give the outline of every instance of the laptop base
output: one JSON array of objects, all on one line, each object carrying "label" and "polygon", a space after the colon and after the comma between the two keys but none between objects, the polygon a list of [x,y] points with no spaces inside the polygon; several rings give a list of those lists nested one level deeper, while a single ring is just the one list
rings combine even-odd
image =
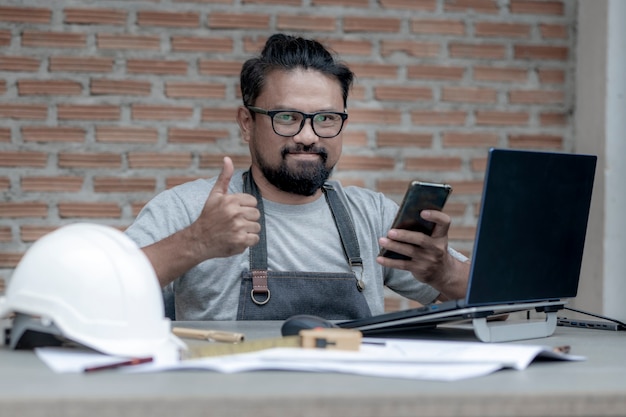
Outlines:
[{"label": "laptop base", "polygon": [[545,312],[546,316],[544,321],[489,321],[484,317],[471,319],[475,335],[481,342],[505,342],[528,339],[541,338],[550,336],[554,333],[557,323],[557,311]]}]

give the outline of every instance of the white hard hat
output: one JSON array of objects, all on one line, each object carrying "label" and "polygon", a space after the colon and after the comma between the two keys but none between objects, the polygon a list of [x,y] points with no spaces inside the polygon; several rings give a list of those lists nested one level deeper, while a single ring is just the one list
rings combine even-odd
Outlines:
[{"label": "white hard hat", "polygon": [[[162,296],[157,277],[147,257],[130,238],[120,231],[111,227],[87,223],[78,223],[62,227],[36,241],[27,251],[15,270],[9,282],[5,296],[0,298],[0,318],[12,314],[34,316],[41,322],[31,330],[40,331],[48,325],[52,332],[59,331],[62,337],[109,355],[130,356],[147,356],[173,349],[178,351],[185,346],[171,331],[169,319],[165,318]],[[12,333],[11,338],[20,337]],[[20,332],[25,330],[22,324]]]}]

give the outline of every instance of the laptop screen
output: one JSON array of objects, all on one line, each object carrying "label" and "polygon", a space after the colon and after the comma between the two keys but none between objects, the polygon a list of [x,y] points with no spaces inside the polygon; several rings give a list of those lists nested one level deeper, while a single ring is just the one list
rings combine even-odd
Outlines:
[{"label": "laptop screen", "polygon": [[470,306],[493,304],[555,300],[575,297],[577,293],[597,157],[592,155],[581,155],[518,150],[490,149],[473,254],[469,288],[465,302]]}]

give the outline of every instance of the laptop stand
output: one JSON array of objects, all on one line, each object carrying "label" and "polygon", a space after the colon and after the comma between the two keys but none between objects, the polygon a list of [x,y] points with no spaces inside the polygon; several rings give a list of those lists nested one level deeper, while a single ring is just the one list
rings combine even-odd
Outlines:
[{"label": "laptop stand", "polygon": [[557,322],[557,311],[548,311],[544,313],[546,314],[545,321],[488,321],[486,317],[476,318],[472,319],[474,332],[478,339],[484,342],[506,342],[518,340],[530,339],[547,337],[553,334],[556,328]]}]

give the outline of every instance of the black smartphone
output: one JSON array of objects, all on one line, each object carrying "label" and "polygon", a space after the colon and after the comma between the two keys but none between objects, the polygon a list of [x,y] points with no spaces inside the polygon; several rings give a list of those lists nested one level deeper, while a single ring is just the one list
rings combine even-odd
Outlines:
[{"label": "black smartphone", "polygon": [[[435,223],[424,220],[420,215],[422,210],[442,210],[448,197],[452,191],[452,187],[448,184],[433,183],[418,181],[412,181],[409,185],[392,226],[392,228],[417,231],[431,236]],[[396,259],[411,259],[408,257],[389,250],[381,249],[380,256]]]}]

